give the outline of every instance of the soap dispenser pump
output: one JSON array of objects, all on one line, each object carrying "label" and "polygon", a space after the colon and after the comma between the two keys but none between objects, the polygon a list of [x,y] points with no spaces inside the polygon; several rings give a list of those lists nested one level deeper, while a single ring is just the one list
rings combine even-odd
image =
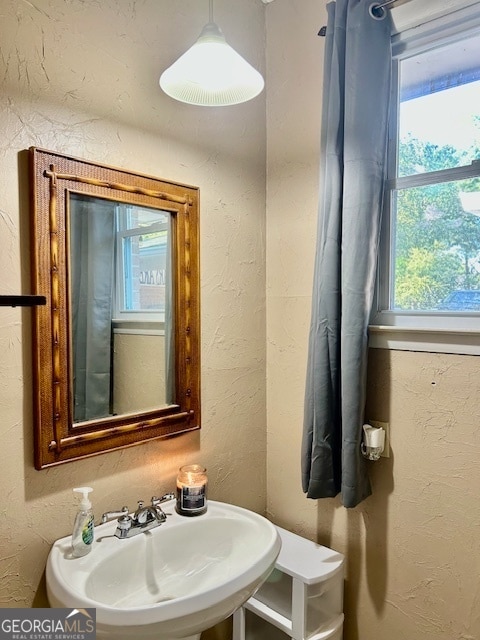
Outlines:
[{"label": "soap dispenser pump", "polygon": [[89,499],[89,494],[93,489],[90,487],[79,487],[72,490],[83,495],[79,509],[75,518],[72,536],[72,555],[75,557],[82,557],[89,553],[91,550],[94,539],[94,517],[91,503]]}]

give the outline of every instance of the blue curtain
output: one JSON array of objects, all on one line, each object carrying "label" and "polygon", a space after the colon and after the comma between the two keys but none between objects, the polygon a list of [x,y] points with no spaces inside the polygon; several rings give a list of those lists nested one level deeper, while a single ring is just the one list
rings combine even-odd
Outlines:
[{"label": "blue curtain", "polygon": [[74,399],[74,422],[104,417],[111,415],[111,366],[112,320],[114,276],[115,214],[115,202],[70,194],[70,237],[72,308],[73,391]]},{"label": "blue curtain", "polygon": [[302,456],[302,488],[309,498],[333,497],[341,493],[344,507],[354,507],[371,493],[366,464],[360,450],[366,390],[368,324],[373,298],[381,212],[383,200],[391,73],[391,24],[389,12],[384,9],[381,20],[370,14],[371,0],[338,0],[327,5],[328,21],[326,30],[322,127],[319,219],[307,371]]}]

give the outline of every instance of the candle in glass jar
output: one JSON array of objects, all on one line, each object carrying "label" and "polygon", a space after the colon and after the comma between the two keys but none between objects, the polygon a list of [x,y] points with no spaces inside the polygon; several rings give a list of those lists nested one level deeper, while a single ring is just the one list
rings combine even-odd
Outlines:
[{"label": "candle in glass jar", "polygon": [[206,495],[207,481],[206,469],[200,465],[195,464],[180,467],[177,477],[177,492],[176,509],[179,514],[189,516],[200,515],[206,512],[207,508],[207,499]]}]

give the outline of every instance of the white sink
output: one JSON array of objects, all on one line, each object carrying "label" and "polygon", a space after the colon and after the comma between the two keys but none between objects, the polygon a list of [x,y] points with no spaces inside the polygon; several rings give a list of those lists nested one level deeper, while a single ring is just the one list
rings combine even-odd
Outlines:
[{"label": "white sink", "polygon": [[48,558],[46,572],[48,598],[52,607],[96,608],[97,637],[118,640],[169,640],[175,638],[199,638],[199,633],[228,617],[251,596],[271,572],[281,546],[280,538],[275,527],[267,520],[254,512],[224,503],[209,501],[207,512],[201,516],[185,517],[175,513],[174,500],[161,506],[168,515],[166,522],[148,532],[126,539],[113,537],[118,522],[114,521],[96,527],[96,538],[91,552],[80,559],[71,556],[71,537],[62,538],[54,543]]}]

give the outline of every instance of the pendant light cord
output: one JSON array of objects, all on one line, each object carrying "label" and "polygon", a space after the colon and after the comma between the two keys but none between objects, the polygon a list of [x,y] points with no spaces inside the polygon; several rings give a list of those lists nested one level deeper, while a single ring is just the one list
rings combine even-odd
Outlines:
[{"label": "pendant light cord", "polygon": [[213,23],[213,0],[209,0],[209,23]]}]

